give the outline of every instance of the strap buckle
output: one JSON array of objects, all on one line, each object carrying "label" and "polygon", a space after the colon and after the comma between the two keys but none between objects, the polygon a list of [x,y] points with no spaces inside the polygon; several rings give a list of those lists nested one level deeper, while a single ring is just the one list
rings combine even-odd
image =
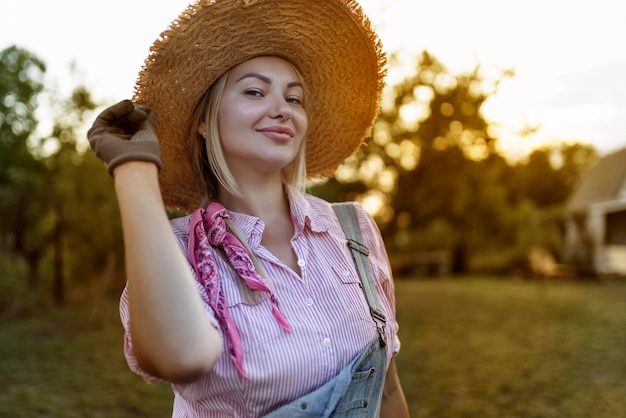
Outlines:
[{"label": "strap buckle", "polygon": [[366,256],[369,256],[369,249],[364,245],[357,241],[353,239],[349,238],[347,241],[349,247],[354,250]]},{"label": "strap buckle", "polygon": [[377,327],[378,332],[379,336],[380,345],[381,347],[385,347],[387,345],[388,341],[387,337],[385,333],[385,326],[381,326],[383,327]]},{"label": "strap buckle", "polygon": [[[387,337],[385,333],[386,322],[386,318],[385,314],[381,311],[370,306],[370,312],[371,316],[375,319],[376,326],[379,336],[380,343],[381,347],[385,347],[387,345],[388,341]],[[378,325],[380,321],[381,325]]]}]

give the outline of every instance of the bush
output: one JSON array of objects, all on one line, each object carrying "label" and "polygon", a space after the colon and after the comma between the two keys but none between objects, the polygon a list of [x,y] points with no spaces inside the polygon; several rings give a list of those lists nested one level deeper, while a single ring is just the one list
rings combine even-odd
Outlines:
[{"label": "bush", "polygon": [[26,263],[19,257],[11,255],[0,254],[0,291],[0,315],[13,315],[24,310],[29,303],[26,301],[33,299],[29,297],[28,280],[28,271]]}]

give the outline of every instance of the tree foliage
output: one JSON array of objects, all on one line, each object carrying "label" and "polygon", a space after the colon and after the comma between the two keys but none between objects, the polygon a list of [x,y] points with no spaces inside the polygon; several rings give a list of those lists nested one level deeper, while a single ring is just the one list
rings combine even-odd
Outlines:
[{"label": "tree foliage", "polygon": [[587,168],[597,156],[595,149],[587,145],[576,143],[572,144],[564,144],[560,146],[539,148],[533,151],[529,156],[527,161],[518,164],[514,167],[511,179],[512,190],[517,200],[527,199],[533,202],[538,208],[546,208],[562,204],[571,194],[578,183],[582,172]]},{"label": "tree foliage", "polygon": [[15,47],[11,47],[0,52],[0,107],[0,214],[1,218],[0,265],[17,266],[1,272],[0,288],[9,290],[0,301],[7,304],[4,310],[19,310],[25,308],[26,302],[16,303],[19,298],[31,300],[31,305],[42,305],[49,299],[59,304],[66,302],[68,285],[84,284],[121,258],[121,235],[116,203],[109,176],[92,154],[82,152],[80,137],[86,118],[96,106],[87,90],[81,86],[76,87],[68,98],[62,99],[49,91],[52,131],[48,136],[36,132],[38,100],[45,89],[43,83],[45,65],[28,51]]},{"label": "tree foliage", "polygon": [[45,206],[40,198],[45,190],[46,169],[44,164],[32,155],[29,141],[37,127],[35,111],[39,94],[43,89],[43,77],[46,67],[37,57],[22,49],[12,46],[0,52],[0,215],[2,219],[0,226],[0,251],[4,254],[12,254],[22,259],[29,267],[27,275],[32,286],[36,284],[39,278],[38,265],[44,255],[45,225]]},{"label": "tree foliage", "polygon": [[111,258],[119,258],[120,240],[120,228],[111,180],[91,152],[83,153],[78,149],[80,128],[86,123],[85,119],[96,106],[87,90],[82,86],[77,86],[67,99],[56,103],[56,115],[52,133],[45,141],[57,143],[57,150],[45,159],[48,172],[48,192],[47,199],[51,224],[52,244],[51,265],[52,263],[54,299],[61,304],[66,299],[65,290],[67,282],[81,283],[97,272],[103,271]]},{"label": "tree foliage", "polygon": [[548,228],[540,210],[564,203],[575,185],[582,170],[593,156],[593,148],[578,144],[538,150],[532,153],[527,162],[512,165],[496,150],[497,139],[491,135],[489,125],[481,113],[481,107],[497,89],[502,80],[515,75],[506,69],[495,76],[486,76],[479,65],[470,73],[453,75],[431,54],[424,51],[411,74],[390,88],[382,100],[380,113],[371,136],[356,154],[345,162],[330,182],[312,187],[312,192],[330,200],[359,199],[365,201],[373,195],[382,202],[381,210],[376,214],[389,250],[393,255],[408,253],[409,265],[417,252],[446,250],[456,254],[461,261],[456,266],[461,270],[469,268],[467,260],[480,254],[495,253],[493,265],[505,266],[517,263],[530,246],[554,241],[554,228]]}]

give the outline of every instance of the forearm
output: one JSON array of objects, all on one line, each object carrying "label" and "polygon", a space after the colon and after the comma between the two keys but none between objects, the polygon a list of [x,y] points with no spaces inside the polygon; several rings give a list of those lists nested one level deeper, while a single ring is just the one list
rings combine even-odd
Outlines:
[{"label": "forearm", "polygon": [[387,372],[385,382],[381,403],[380,418],[408,418],[409,414],[408,407],[402,387],[399,380],[395,363],[395,359],[393,359]]},{"label": "forearm", "polygon": [[114,175],[123,228],[129,299],[130,327],[134,350],[140,365],[148,372],[172,381],[183,381],[192,379],[209,370],[221,354],[221,342],[218,334],[208,320],[188,266],[171,229],[160,195],[156,166],[150,163],[132,162],[121,165],[115,169]]}]

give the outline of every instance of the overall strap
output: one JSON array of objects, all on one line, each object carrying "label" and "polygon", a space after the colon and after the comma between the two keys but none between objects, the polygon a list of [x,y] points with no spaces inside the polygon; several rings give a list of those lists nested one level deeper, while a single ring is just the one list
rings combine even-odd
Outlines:
[{"label": "overall strap", "polygon": [[373,283],[373,276],[368,258],[369,254],[369,249],[365,246],[355,206],[352,202],[342,202],[340,203],[333,203],[332,206],[335,212],[347,239],[347,243],[351,251],[352,257],[361,282],[361,286],[370,309],[370,313],[376,325],[379,335],[381,347],[387,345],[387,339],[385,334],[386,316],[380,307],[378,299]]}]

